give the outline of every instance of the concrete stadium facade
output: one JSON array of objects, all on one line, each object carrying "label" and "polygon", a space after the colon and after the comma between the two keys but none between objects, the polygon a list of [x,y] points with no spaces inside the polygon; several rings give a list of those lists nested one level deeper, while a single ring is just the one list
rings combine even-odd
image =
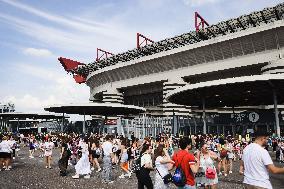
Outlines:
[{"label": "concrete stadium facade", "polygon": [[[96,102],[117,103],[140,106],[147,109],[147,114],[151,116],[156,116],[159,121],[161,117],[166,117],[166,121],[162,121],[162,125],[167,126],[169,131],[174,127],[174,120],[173,115],[178,115],[182,117],[191,117],[200,112],[200,107],[191,107],[170,103],[164,98],[168,93],[173,90],[183,86],[208,81],[229,78],[255,75],[284,73],[284,2],[274,7],[271,7],[219,23],[198,31],[191,32],[160,41],[155,43],[101,60],[85,65],[79,65],[75,73],[86,78],[86,83],[90,88],[90,100]],[[194,131],[196,134],[197,130],[195,127]]]},{"label": "concrete stadium facade", "polygon": [[87,80],[86,84],[90,87],[90,100],[95,101],[121,103],[142,106],[148,109],[148,112],[157,115],[172,115],[174,110],[176,115],[187,115],[191,112],[191,108],[170,103],[166,101],[164,97],[169,91],[188,84],[192,84],[205,81],[235,77],[273,73],[277,74],[283,72],[283,59],[281,59],[284,54],[284,19],[279,19],[253,27],[249,27],[243,30],[235,32],[230,32],[220,36],[181,47],[132,60],[111,65],[92,72],[87,75]]}]

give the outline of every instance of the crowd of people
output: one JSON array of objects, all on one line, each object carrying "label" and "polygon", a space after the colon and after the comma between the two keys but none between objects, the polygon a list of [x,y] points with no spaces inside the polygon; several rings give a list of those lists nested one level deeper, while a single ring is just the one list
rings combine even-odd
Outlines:
[{"label": "crowd of people", "polygon": [[[62,133],[32,134],[26,135],[21,134],[13,135],[11,134],[1,135],[0,152],[0,170],[10,170],[19,149],[25,146],[29,149],[29,158],[35,158],[35,150],[38,150],[38,158],[44,158],[44,165],[46,169],[52,169],[52,166],[59,165],[60,172],[60,176],[67,176],[68,165],[74,165],[75,173],[71,178],[78,179],[82,176],[86,179],[90,178],[92,171],[100,172],[102,180],[102,182],[110,184],[114,182],[113,168],[119,167],[121,174],[117,179],[127,179],[133,176],[137,177],[139,189],[143,187],[160,189],[169,188],[169,183],[172,182],[180,188],[184,188],[189,189],[199,187],[217,189],[219,177],[226,177],[233,172],[233,166],[236,160],[241,160],[240,174],[244,174],[244,181],[246,188],[253,188],[252,186],[271,188],[268,175],[267,170],[260,166],[263,161],[265,166],[269,165],[268,170],[274,173],[283,173],[283,169],[275,167],[267,151],[269,147],[276,153],[276,159],[283,163],[284,141],[280,138],[269,138],[267,134],[255,132],[255,142],[253,142],[251,137],[240,137],[225,136],[201,135],[183,136],[178,138],[168,134],[162,133],[154,137],[146,137],[142,140],[134,137],[134,133],[128,138],[118,135],[101,135],[97,134],[81,135],[74,133]],[[59,147],[60,157],[58,164],[52,161],[53,150]],[[150,171],[155,171],[155,177],[151,178]],[[257,176],[261,176],[260,179],[253,180]],[[257,165],[252,164],[258,160],[259,161]]]}]

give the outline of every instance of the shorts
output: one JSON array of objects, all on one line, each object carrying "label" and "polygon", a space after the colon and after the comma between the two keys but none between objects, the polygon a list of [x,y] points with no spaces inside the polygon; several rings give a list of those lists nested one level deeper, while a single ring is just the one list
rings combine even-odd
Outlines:
[{"label": "shorts", "polygon": [[101,156],[97,154],[95,150],[90,152],[93,152],[91,153],[93,158],[97,158],[97,159]]},{"label": "shorts", "polygon": [[11,153],[1,152],[0,153],[0,158],[9,159],[11,158]]},{"label": "shorts", "polygon": [[44,156],[52,156],[52,151],[45,151]]},{"label": "shorts", "polygon": [[128,162],[125,162],[121,163],[121,168],[128,170],[129,168]]}]

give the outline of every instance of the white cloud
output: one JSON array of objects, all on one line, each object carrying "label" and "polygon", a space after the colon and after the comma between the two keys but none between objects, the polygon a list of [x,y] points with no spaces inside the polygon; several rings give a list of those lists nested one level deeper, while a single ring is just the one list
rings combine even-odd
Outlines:
[{"label": "white cloud", "polygon": [[26,55],[29,55],[39,57],[48,57],[53,56],[52,52],[47,49],[43,49],[31,48],[26,48],[22,50],[24,51],[22,52]]},{"label": "white cloud", "polygon": [[217,3],[218,2],[222,0],[183,0],[184,4],[185,4],[192,7],[197,7],[207,4]]},{"label": "white cloud", "polygon": [[33,7],[16,1],[10,0],[0,0],[3,2],[17,8],[37,16],[66,26],[71,27],[72,29],[88,31],[99,31],[103,32],[102,27],[105,27],[106,25],[101,23],[92,21],[92,23],[89,22],[85,23],[82,22],[69,19],[68,19],[64,17],[40,10]]}]

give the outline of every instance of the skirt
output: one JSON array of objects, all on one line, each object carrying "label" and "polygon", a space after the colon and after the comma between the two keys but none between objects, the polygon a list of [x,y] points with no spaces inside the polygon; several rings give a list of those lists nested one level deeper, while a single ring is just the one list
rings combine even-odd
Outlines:
[{"label": "skirt", "polygon": [[89,154],[83,153],[81,158],[79,160],[75,166],[76,174],[84,175],[89,174],[91,173],[91,169],[88,155]]},{"label": "skirt", "polygon": [[1,152],[0,153],[0,158],[2,158],[6,159],[11,158],[11,153]]}]

